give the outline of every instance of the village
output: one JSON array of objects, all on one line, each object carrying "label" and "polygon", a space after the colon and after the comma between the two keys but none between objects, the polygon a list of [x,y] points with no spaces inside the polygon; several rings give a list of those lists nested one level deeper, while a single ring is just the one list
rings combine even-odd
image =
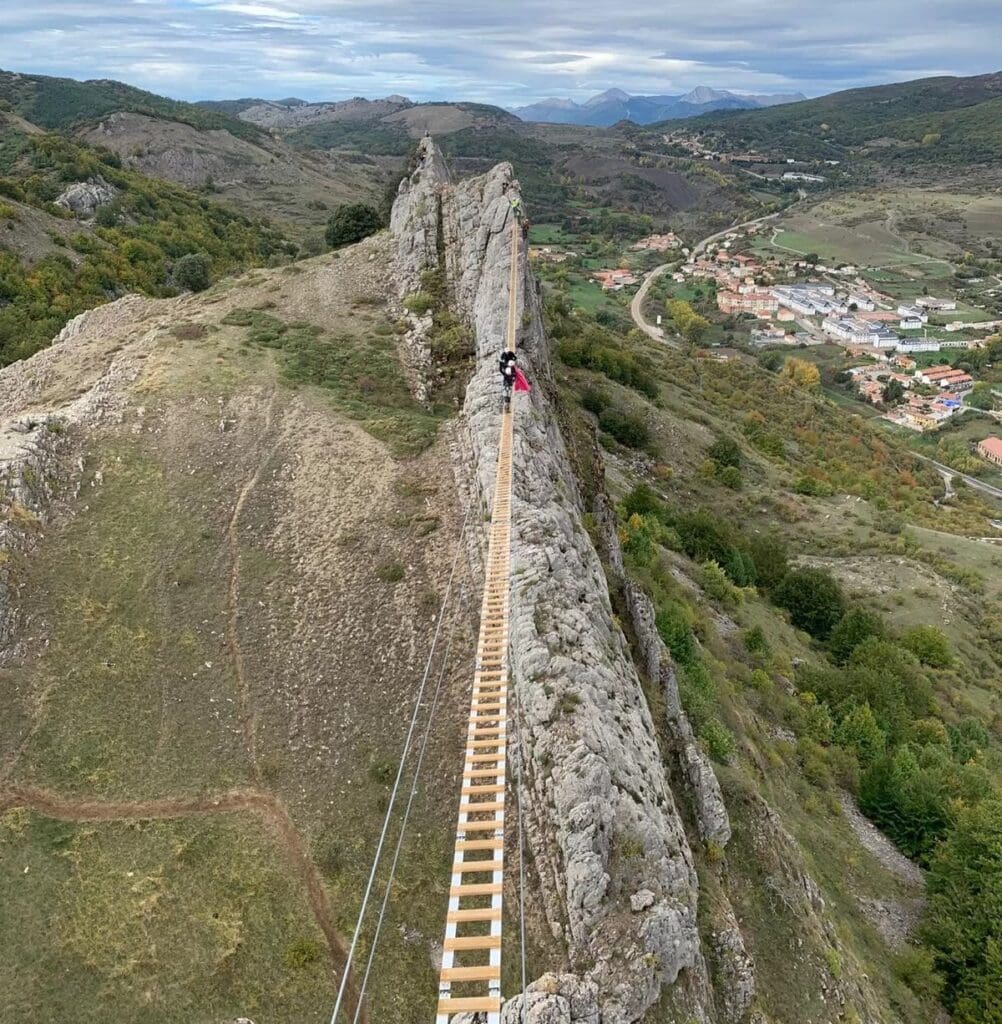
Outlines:
[{"label": "village", "polygon": [[[964,362],[963,353],[984,348],[986,338],[1002,329],[1002,320],[961,318],[955,298],[925,294],[899,298],[874,286],[865,276],[865,267],[842,263],[829,265],[812,256],[785,252],[753,242],[761,226],[756,223],[722,234],[705,246],[690,248],[672,231],[649,234],[623,247],[620,265],[584,267],[590,286],[610,298],[624,299],[641,285],[652,262],[660,263],[675,256],[656,294],[665,301],[673,297],[698,300],[705,314],[732,328],[694,352],[699,357],[725,362],[773,349],[840,352],[840,386],[890,424],[918,433],[933,432],[971,408],[969,402],[977,384],[976,374],[952,365]],[[529,254],[536,264],[583,264],[578,251],[558,245],[533,245]],[[991,436],[975,450],[980,457],[997,464],[991,442],[1002,443]],[[1002,419],[991,407],[1002,404],[1002,394],[992,390],[985,413]],[[661,327],[663,316],[652,305],[653,319]]]},{"label": "village", "polygon": [[[958,351],[984,347],[984,338],[972,337],[972,330],[991,332],[1002,328],[1002,319],[974,323],[948,318],[958,305],[954,299],[925,295],[901,302],[869,285],[855,265],[828,266],[812,260],[784,258],[778,254],[763,258],[739,250],[758,226],[753,225],[743,233],[730,232],[696,256],[674,233],[651,234],[630,245],[628,252],[679,252],[679,264],[669,277],[677,284],[703,280],[712,286],[718,311],[728,316],[754,318],[756,323],[748,333],[752,347],[838,344],[854,364],[846,369],[860,399],[883,409],[882,415],[889,421],[917,432],[935,429],[965,409],[964,398],[974,389],[975,377],[944,362]],[[605,292],[619,292],[639,285],[644,274],[627,266],[592,270],[589,278]],[[530,254],[538,260],[560,263],[578,254],[551,246],[537,246]],[[920,365],[938,357],[940,364]]]}]

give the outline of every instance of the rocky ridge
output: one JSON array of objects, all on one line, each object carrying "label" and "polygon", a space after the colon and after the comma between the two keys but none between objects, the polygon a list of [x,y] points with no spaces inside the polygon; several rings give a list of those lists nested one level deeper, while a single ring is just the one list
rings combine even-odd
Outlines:
[{"label": "rocky ridge", "polygon": [[[709,990],[696,922],[697,880],[692,855],[674,798],[665,780],[653,722],[626,642],[614,618],[601,561],[584,527],[582,502],[547,393],[548,355],[537,290],[524,262],[518,309],[520,362],[536,386],[517,411],[514,496],[512,646],[513,674],[521,708],[530,801],[528,837],[549,929],[565,946],[581,980],[594,984],[602,1022],[616,1024],[637,1021],[683,971],[699,976],[698,989]],[[481,492],[488,508],[492,497],[499,419],[494,360],[503,343],[508,297],[512,212],[503,187],[513,182],[511,165],[501,164],[485,175],[451,185],[441,155],[429,138],[421,142],[418,167],[400,186],[390,223],[398,246],[398,277],[402,294],[415,290],[425,269],[444,269],[456,307],[474,328],[478,361],[463,408]],[[697,1019],[706,1020],[711,1006],[693,1006]],[[539,1016],[540,1021],[573,1019],[559,1015]]]}]

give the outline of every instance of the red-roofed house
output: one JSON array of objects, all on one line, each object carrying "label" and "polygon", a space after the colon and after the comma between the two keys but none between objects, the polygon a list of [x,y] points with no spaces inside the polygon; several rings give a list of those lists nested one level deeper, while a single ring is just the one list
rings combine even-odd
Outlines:
[{"label": "red-roofed house", "polygon": [[741,313],[750,313],[762,318],[767,318],[778,310],[778,301],[768,289],[752,289],[741,292],[729,291],[717,291],[717,303],[720,310],[728,314]]},{"label": "red-roofed house", "polygon": [[994,436],[990,436],[981,441],[977,446],[978,454],[990,462],[1002,466],[1002,439]]}]

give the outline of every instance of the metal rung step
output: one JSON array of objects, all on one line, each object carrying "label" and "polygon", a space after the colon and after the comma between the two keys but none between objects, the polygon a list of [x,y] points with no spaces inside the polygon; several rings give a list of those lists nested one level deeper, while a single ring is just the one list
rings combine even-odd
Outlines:
[{"label": "metal rung step", "polygon": [[457,834],[464,835],[469,832],[484,831],[492,831],[496,832],[503,829],[503,818],[495,818],[489,821],[468,821],[457,826]]},{"label": "metal rung step", "polygon": [[447,912],[447,922],[452,923],[473,923],[501,921],[502,913],[500,909],[489,907],[484,908],[476,908],[451,911]]},{"label": "metal rung step", "polygon": [[496,838],[498,839],[476,840],[458,840],[455,845],[456,851],[485,851],[503,849],[504,845],[504,839]]}]

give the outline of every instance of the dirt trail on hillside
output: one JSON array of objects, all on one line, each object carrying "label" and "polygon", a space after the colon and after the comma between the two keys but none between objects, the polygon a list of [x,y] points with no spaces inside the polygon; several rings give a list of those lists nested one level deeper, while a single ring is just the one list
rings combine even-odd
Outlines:
[{"label": "dirt trail on hillside", "polygon": [[[241,558],[239,543],[240,516],[248,500],[258,483],[267,465],[274,455],[278,441],[266,447],[253,474],[244,484],[240,491],[227,527],[227,542],[230,553],[230,566],[228,590],[228,611],[227,642],[237,680],[241,705],[241,716],[250,763],[258,782],[262,782],[257,755],[257,732],[258,716],[250,694],[240,639],[240,611],[239,607]],[[277,394],[273,391],[266,406],[262,438],[267,439],[271,433]]]},{"label": "dirt trail on hillside", "polygon": [[[256,790],[234,790],[207,796],[167,798],[137,801],[93,800],[65,797],[44,788],[9,784],[0,786],[0,815],[14,809],[24,808],[44,816],[66,821],[112,822],[134,820],[163,820],[183,817],[248,812],[256,813],[271,827],[282,844],[296,876],[305,887],[310,906],[327,942],[332,968],[339,977],[347,959],[347,949],[337,930],[332,910],[318,870],[309,855],[284,805],[272,794]],[[357,1004],[357,984],[353,981],[349,986],[351,1004]],[[365,1006],[359,1016],[363,1024],[369,1024]]]}]

